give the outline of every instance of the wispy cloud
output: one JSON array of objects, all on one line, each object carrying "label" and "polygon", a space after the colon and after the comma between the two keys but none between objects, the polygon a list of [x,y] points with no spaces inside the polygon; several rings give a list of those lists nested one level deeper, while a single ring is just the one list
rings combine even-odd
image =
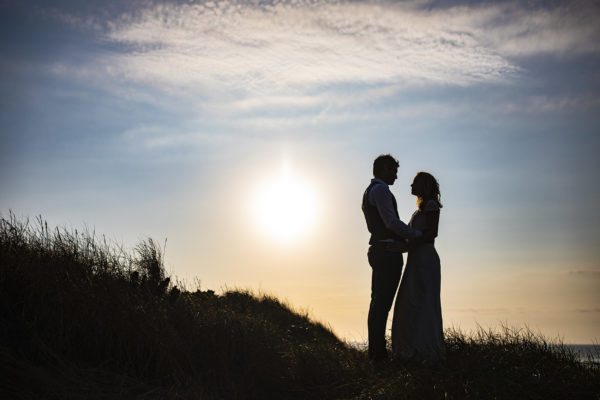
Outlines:
[{"label": "wispy cloud", "polygon": [[522,9],[518,3],[439,9],[424,9],[411,3],[316,1],[303,0],[256,3],[226,0],[201,4],[171,5],[167,4],[151,7],[134,14],[126,14],[108,25],[107,40],[129,46],[130,51],[110,57],[106,62],[116,67],[117,72],[132,79],[180,85],[222,85],[259,91],[283,87],[303,88],[314,85],[345,83],[392,83],[413,84],[434,83],[467,85],[479,82],[502,81],[515,74],[520,68],[508,58],[546,53],[557,54],[599,52],[598,7],[568,5],[552,9]]},{"label": "wispy cloud", "polygon": [[582,308],[574,310],[577,312],[584,313],[600,313],[600,307],[597,307],[593,308]]},{"label": "wispy cloud", "polygon": [[278,2],[257,6],[247,2],[222,1],[188,5],[161,5],[123,16],[109,25],[105,40],[123,45],[129,50],[103,60],[115,73],[132,80],[178,86],[189,85],[208,88],[219,86],[258,93],[276,91],[281,88],[300,90],[320,85],[355,83],[362,84],[388,83],[407,85],[436,83],[458,85],[468,85],[478,82],[501,81],[518,71],[518,67],[503,57],[493,48],[486,45],[475,22],[483,14],[488,15],[490,10],[464,10],[429,12],[408,5],[373,2],[312,2],[306,1]]},{"label": "wispy cloud", "polygon": [[494,315],[503,314],[524,313],[529,311],[521,307],[517,308],[509,308],[503,307],[505,308],[457,308],[453,309],[451,308],[446,311],[451,312],[457,313],[478,314],[489,314]]},{"label": "wispy cloud", "polygon": [[[102,21],[84,15],[72,16],[53,11],[47,14],[79,28],[93,30],[107,46],[84,63],[61,60],[50,66],[50,72],[99,85],[122,96],[140,98],[143,102],[161,103],[159,94],[170,95],[167,108],[176,104],[215,116],[252,114],[254,118],[320,118],[323,114],[342,113],[362,105],[386,100],[403,91],[428,86],[442,87],[517,82],[521,75],[523,58],[543,54],[563,57],[600,51],[599,7],[593,2],[572,2],[553,8],[532,7],[513,2],[435,7],[428,1],[407,2],[323,0],[272,0],[268,1],[224,0],[176,4],[168,2],[142,2]],[[534,98],[503,100],[492,105],[494,111],[519,112],[557,112],[598,108],[599,100],[595,94],[538,94]]]},{"label": "wispy cloud", "polygon": [[444,311],[449,313],[466,314],[470,314],[484,316],[492,315],[519,314],[534,314],[544,312],[559,312],[570,313],[574,312],[581,313],[600,313],[600,307],[572,308],[566,308],[558,310],[550,308],[542,308],[518,307],[516,308],[449,308]]},{"label": "wispy cloud", "polygon": [[120,144],[125,145],[130,149],[141,150],[160,150],[181,148],[196,147],[200,145],[206,146],[230,145],[231,135],[212,135],[201,131],[195,130],[185,127],[177,128],[175,133],[173,133],[173,127],[165,125],[140,125],[123,132],[120,136]]},{"label": "wispy cloud", "polygon": [[563,271],[567,274],[571,276],[575,276],[591,278],[600,278],[600,270],[588,269],[579,269],[575,270],[569,270]]},{"label": "wispy cloud", "polygon": [[535,8],[523,7],[522,2],[512,2],[481,9],[480,14],[483,18],[477,22],[475,31],[482,41],[505,56],[525,56],[545,55],[565,56],[600,52],[600,25],[597,23],[600,17],[600,8],[596,2],[586,0],[565,2],[561,5],[550,8],[544,8],[540,5]]},{"label": "wispy cloud", "polygon": [[596,94],[580,93],[573,94],[570,93],[566,94],[542,95],[525,95],[508,99],[503,99],[493,104],[485,103],[480,103],[475,107],[488,108],[493,107],[496,112],[511,114],[512,113],[531,113],[535,114],[544,113],[559,113],[584,112],[600,108],[600,95]]}]

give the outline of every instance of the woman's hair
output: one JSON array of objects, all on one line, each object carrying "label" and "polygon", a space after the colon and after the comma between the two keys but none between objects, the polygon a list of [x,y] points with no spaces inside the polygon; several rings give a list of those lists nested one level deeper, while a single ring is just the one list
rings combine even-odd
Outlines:
[{"label": "woman's hair", "polygon": [[415,177],[415,181],[421,182],[423,191],[422,196],[419,196],[417,200],[417,205],[420,211],[422,209],[421,207],[426,204],[430,200],[435,200],[441,209],[443,206],[441,202],[441,196],[438,182],[432,175],[426,172],[419,172]]}]

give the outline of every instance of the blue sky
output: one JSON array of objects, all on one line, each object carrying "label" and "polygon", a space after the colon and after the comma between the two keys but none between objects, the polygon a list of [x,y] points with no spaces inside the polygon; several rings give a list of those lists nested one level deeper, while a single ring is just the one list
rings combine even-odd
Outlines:
[{"label": "blue sky", "polygon": [[[594,209],[598,203],[600,80],[600,7],[594,2],[465,2],[299,1],[185,1],[54,1],[5,1],[0,4],[0,212],[28,216],[42,214],[51,224],[78,227],[86,225],[130,247],[145,236],[167,241],[167,269],[189,283],[198,278],[204,288],[246,287],[279,295],[331,325],[340,335],[355,340],[365,339],[370,271],[365,257],[367,234],[359,207],[361,194],[370,179],[371,162],[379,153],[391,153],[401,161],[399,180],[393,187],[403,220],[408,220],[415,206],[408,187],[416,171],[427,170],[440,180],[444,206],[437,246],[442,259],[444,324],[470,328],[500,324],[528,325],[550,336],[581,343],[597,340],[600,326],[600,218]],[[260,182],[273,180],[283,163],[314,190],[318,208],[310,233],[285,247],[260,234],[250,206]]]}]

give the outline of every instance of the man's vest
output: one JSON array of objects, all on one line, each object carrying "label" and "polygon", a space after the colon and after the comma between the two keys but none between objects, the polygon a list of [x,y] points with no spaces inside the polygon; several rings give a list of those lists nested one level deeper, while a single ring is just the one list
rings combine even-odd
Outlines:
[{"label": "man's vest", "polygon": [[[382,240],[389,239],[396,239],[401,238],[396,234],[387,228],[384,223],[380,215],[376,206],[372,205],[368,202],[368,194],[375,185],[383,183],[380,182],[372,182],[367,188],[364,193],[362,203],[362,210],[364,214],[369,232],[371,233],[369,244],[374,244]],[[391,193],[395,215],[399,218],[396,199]]]}]

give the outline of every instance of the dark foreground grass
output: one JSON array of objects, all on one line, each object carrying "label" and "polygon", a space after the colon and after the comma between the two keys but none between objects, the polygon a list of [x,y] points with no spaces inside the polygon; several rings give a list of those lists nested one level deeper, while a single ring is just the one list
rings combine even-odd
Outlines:
[{"label": "dark foreground grass", "polygon": [[0,219],[0,399],[56,398],[61,399],[459,399],[467,398],[600,399],[600,373],[597,365],[580,363],[568,350],[526,330],[481,331],[468,337],[457,331],[447,331],[448,360],[443,366],[389,364],[374,371],[364,352],[341,341],[327,328],[271,296],[257,296],[245,291],[231,291],[218,295],[211,291],[178,289],[165,275],[160,248],[151,240],[144,241],[130,254],[92,234],[49,229],[40,218],[33,226],[11,217]]}]

